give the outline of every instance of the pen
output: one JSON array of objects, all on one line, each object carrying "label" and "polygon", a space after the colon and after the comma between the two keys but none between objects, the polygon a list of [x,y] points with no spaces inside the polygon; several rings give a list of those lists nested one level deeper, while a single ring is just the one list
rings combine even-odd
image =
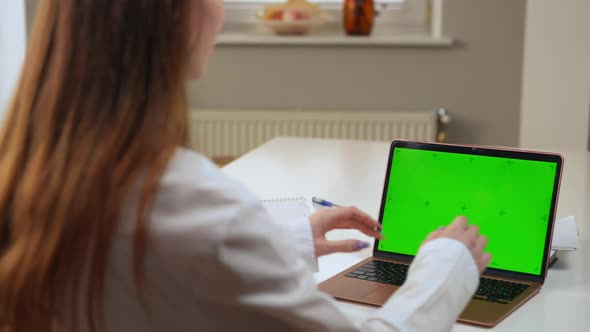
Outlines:
[{"label": "pen", "polygon": [[340,207],[340,205],[335,204],[329,201],[316,197],[312,197],[312,202],[316,204],[328,207]]}]

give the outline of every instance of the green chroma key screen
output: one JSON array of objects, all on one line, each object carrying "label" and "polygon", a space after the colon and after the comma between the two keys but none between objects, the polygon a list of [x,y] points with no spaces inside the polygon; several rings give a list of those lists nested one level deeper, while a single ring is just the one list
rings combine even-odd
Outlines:
[{"label": "green chroma key screen", "polygon": [[395,147],[391,166],[382,219],[384,239],[379,241],[378,250],[410,255],[415,255],[421,243],[428,233],[443,225],[448,226],[457,215],[465,215],[471,224],[479,226],[481,233],[489,238],[486,250],[494,256],[488,267],[518,272],[540,275],[557,169],[557,162],[538,161]]}]

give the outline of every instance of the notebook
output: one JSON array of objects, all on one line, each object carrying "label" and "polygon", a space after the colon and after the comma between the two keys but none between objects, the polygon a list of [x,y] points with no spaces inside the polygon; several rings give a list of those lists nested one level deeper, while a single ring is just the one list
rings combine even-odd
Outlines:
[{"label": "notebook", "polygon": [[263,205],[275,220],[294,220],[303,217],[310,217],[315,211],[311,198],[301,197],[287,197],[285,198],[263,199],[261,201]]},{"label": "notebook", "polygon": [[538,293],[545,280],[550,259],[551,238],[559,189],[563,159],[558,154],[519,150],[395,140],[391,145],[385,177],[379,219],[385,239],[376,239],[372,256],[319,284],[319,289],[339,299],[381,306],[404,283],[409,265],[426,235],[442,224],[450,222],[457,214],[466,216],[490,239],[486,248],[494,257],[480,280],[480,285],[460,316],[458,321],[491,327]]}]

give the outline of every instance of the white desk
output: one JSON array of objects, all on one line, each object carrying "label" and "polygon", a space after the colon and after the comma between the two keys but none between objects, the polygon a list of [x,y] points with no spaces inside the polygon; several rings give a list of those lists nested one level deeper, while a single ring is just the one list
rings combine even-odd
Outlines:
[{"label": "white desk", "polygon": [[[389,143],[309,139],[291,138],[276,138],[226,166],[224,172],[245,184],[261,198],[296,196],[318,196],[343,205],[355,205],[377,218],[379,210],[389,147]],[[582,239],[581,248],[574,252],[560,252],[559,260],[549,271],[547,280],[541,292],[493,329],[500,331],[588,331],[590,327],[590,240],[590,152],[562,151],[565,159],[560,199],[557,213],[558,217],[574,215],[580,227]],[[372,254],[370,248],[354,254],[335,254],[319,258],[320,271],[315,276],[318,283]],[[362,314],[375,309],[368,306],[340,302],[342,309],[352,315]],[[329,234],[332,239],[355,237],[363,239],[367,237],[356,231],[335,231]],[[456,323],[454,331],[471,331],[483,329]]]}]

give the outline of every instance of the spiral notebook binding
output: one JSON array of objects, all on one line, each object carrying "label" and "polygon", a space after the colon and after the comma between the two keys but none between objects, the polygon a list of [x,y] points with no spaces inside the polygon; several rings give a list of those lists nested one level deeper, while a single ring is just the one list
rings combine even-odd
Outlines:
[{"label": "spiral notebook binding", "polygon": [[305,201],[306,198],[304,197],[286,197],[282,198],[277,198],[263,199],[260,201],[265,202],[274,202],[293,201]]}]

